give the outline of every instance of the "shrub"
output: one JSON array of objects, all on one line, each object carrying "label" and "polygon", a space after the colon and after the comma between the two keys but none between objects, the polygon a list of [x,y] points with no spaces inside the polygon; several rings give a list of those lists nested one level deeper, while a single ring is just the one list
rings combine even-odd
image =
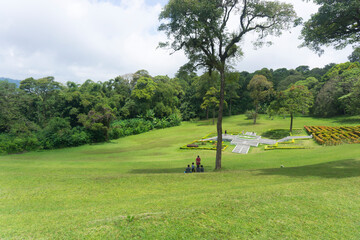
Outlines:
[{"label": "shrub", "polygon": [[261,134],[261,136],[266,138],[273,139],[281,139],[290,135],[289,130],[283,129],[272,129],[274,130],[269,130]]},{"label": "shrub", "polygon": [[260,119],[260,115],[255,113],[257,112],[254,110],[249,110],[245,112],[245,115],[247,120],[251,120],[255,118],[256,115],[257,119]]},{"label": "shrub", "polygon": [[90,143],[90,137],[88,133],[86,132],[84,128],[79,127],[71,129],[70,137],[71,135],[70,140],[68,146],[79,146]]},{"label": "shrub", "polygon": [[122,120],[118,120],[113,122],[109,133],[109,139],[115,139],[126,136],[147,132],[155,128],[160,129],[175,126],[181,125],[181,118],[179,114],[172,114],[167,118],[163,118],[159,119],[154,117],[148,119],[138,118]]},{"label": "shrub", "polygon": [[313,135],[316,142],[322,145],[336,145],[346,143],[357,143],[360,139],[360,133],[356,130],[360,127],[359,126],[347,127],[342,126],[340,127],[335,127],[315,126],[304,126],[304,127],[308,133]]},{"label": "shrub", "polygon": [[116,126],[112,128],[111,128],[109,132],[109,138],[112,139],[117,139],[125,136],[125,132],[124,132],[123,128],[119,127],[120,126]]},{"label": "shrub", "polygon": [[168,122],[169,122],[171,126],[179,126],[181,123],[181,119],[182,121],[180,114],[171,114],[168,118]]},{"label": "shrub", "polygon": [[38,133],[38,137],[40,141],[43,148],[46,149],[53,149],[67,147],[78,146],[86,144],[91,142],[91,134],[86,131],[84,127],[79,127],[71,128],[69,121],[66,119],[56,117],[56,118],[51,119],[47,125],[43,130]]},{"label": "shrub", "polygon": [[1,134],[0,137],[0,153],[3,154],[12,153],[16,153],[35,150],[40,148],[41,146],[38,140],[35,135],[30,135],[14,136],[6,134]]}]

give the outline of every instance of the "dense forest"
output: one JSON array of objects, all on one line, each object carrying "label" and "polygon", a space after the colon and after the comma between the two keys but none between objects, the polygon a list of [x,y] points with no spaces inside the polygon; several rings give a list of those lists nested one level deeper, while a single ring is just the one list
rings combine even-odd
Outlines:
[{"label": "dense forest", "polygon": [[[191,121],[216,117],[218,104],[220,74],[215,71],[198,76],[192,67],[185,65],[179,69],[174,78],[166,76],[152,76],[145,70],[140,70],[135,73],[117,77],[104,82],[95,82],[89,79],[82,84],[71,82],[63,84],[50,77],[38,79],[29,78],[22,81],[19,87],[6,81],[0,81],[0,153],[10,153],[42,149],[49,149],[81,145],[89,143],[102,142],[121,137],[148,131],[154,128],[163,128],[179,125],[182,120]],[[226,70],[225,115],[245,114],[256,123],[259,114],[267,114],[271,117],[276,114],[287,115],[308,113],[313,116],[328,117],[339,115],[353,115],[360,114],[360,62],[354,61],[340,64],[329,64],[322,68],[311,69],[307,66],[300,66],[295,69],[280,68],[275,70],[264,68],[253,73],[236,71],[232,69]],[[296,91],[302,94],[304,98],[297,98]]]}]

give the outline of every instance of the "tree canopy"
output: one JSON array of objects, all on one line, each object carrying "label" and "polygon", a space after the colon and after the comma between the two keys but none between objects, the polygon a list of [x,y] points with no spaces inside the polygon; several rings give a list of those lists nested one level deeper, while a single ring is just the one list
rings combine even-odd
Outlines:
[{"label": "tree canopy", "polygon": [[218,98],[219,92],[215,87],[211,87],[206,93],[203,99],[203,103],[201,104],[201,108],[206,109],[211,108],[213,111],[213,123],[214,125],[215,117],[215,108],[218,106],[219,102]]},{"label": "tree canopy", "polygon": [[290,114],[290,132],[292,132],[294,114],[300,113],[302,114],[306,114],[309,112],[309,108],[313,105],[313,97],[311,93],[305,86],[300,85],[298,86],[293,86],[286,90],[278,93],[277,100],[273,102],[270,107],[277,112],[285,112]]},{"label": "tree canopy", "polygon": [[248,85],[248,90],[250,91],[250,95],[254,102],[255,109],[255,113],[253,116],[254,124],[256,124],[256,121],[259,110],[260,104],[264,102],[271,94],[273,90],[273,86],[272,82],[268,81],[266,77],[262,75],[258,75],[256,74],[251,80]]},{"label": "tree canopy", "polygon": [[[261,45],[267,35],[280,35],[283,29],[287,29],[291,26],[296,17],[296,15],[291,4],[281,3],[277,1],[247,0],[170,0],[163,10],[160,14],[159,18],[162,22],[158,30],[165,32],[169,41],[160,43],[159,47],[168,47],[175,51],[183,50],[189,59],[190,64],[200,67],[206,68],[211,73],[214,69],[220,72],[220,95],[217,128],[217,137],[218,141],[216,159],[216,169],[221,169],[222,129],[222,120],[224,103],[225,83],[225,70],[229,60],[234,59],[242,55],[242,50],[240,46],[241,41],[247,33],[252,32],[257,33],[258,39],[257,44]],[[230,23],[233,17],[237,22],[237,26],[233,29],[230,28]]]},{"label": "tree canopy", "polygon": [[348,58],[350,62],[360,62],[360,47],[356,47],[358,48],[355,48],[351,55]]},{"label": "tree canopy", "polygon": [[311,18],[305,23],[301,33],[303,40],[302,46],[306,46],[320,54],[323,53],[322,47],[331,45],[338,49],[340,49],[350,44],[354,44],[359,43],[360,39],[360,1],[356,0],[314,0],[314,2],[320,6],[317,13],[313,14]]},{"label": "tree canopy", "polygon": [[[150,76],[146,70],[141,70],[136,73],[117,77],[104,82],[95,82],[91,80],[87,80],[81,84],[70,82],[63,84],[55,81],[53,77],[47,77],[39,79],[29,78],[23,81],[20,88],[5,81],[0,81],[0,152],[11,152],[28,151],[41,148],[45,149],[75,146],[93,142],[99,142],[117,138],[131,134],[137,134],[155,128],[162,128],[179,124],[181,115],[183,120],[194,120],[207,118],[208,113],[214,113],[214,105],[209,102],[209,107],[201,108],[203,101],[215,96],[219,99],[220,72],[214,70],[211,75],[207,71],[199,76],[188,65],[181,68],[174,79],[167,76]],[[295,69],[263,69],[253,72],[241,72],[228,68],[225,74],[225,98],[228,104],[224,104],[224,114],[241,114],[257,107],[251,96],[255,97],[247,87],[257,74],[263,73],[270,77],[274,86],[274,91],[280,92],[289,88],[301,86],[307,87],[316,100],[314,106],[309,108],[309,114],[324,117],[343,115],[355,115],[360,113],[360,62],[338,64],[329,64],[322,68],[316,68],[310,69],[305,66],[300,66]],[[275,110],[270,107],[278,107],[278,113],[285,116],[292,113],[272,97],[266,99],[260,104],[259,113],[268,113],[272,116]]]}]

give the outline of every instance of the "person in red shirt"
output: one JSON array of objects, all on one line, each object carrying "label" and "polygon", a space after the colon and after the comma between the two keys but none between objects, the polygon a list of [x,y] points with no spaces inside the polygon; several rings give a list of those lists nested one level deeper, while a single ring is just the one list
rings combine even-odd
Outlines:
[{"label": "person in red shirt", "polygon": [[196,161],[197,168],[201,167],[200,166],[200,164],[201,160],[199,156],[197,156]]}]

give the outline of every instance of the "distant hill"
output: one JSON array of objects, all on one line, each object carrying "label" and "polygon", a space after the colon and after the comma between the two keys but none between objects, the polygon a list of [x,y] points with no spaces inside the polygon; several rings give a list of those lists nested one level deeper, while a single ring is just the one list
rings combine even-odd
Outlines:
[{"label": "distant hill", "polygon": [[14,83],[18,86],[16,87],[19,87],[21,80],[16,80],[8,78],[0,77],[0,81],[8,81],[10,83]]}]

